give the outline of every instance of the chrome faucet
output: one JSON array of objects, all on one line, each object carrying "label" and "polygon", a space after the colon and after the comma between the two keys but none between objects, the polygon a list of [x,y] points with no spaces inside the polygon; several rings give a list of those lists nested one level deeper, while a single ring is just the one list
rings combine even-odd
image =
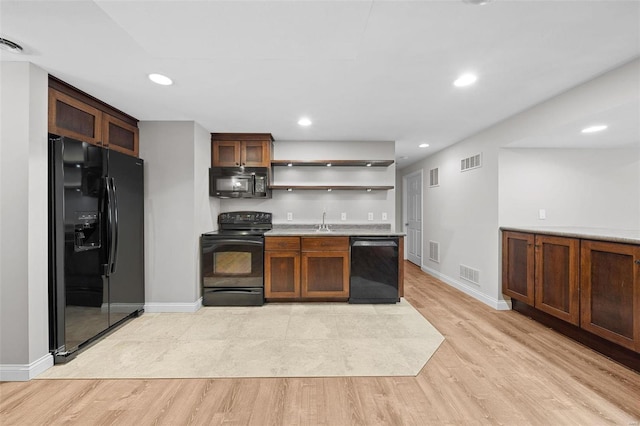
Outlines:
[{"label": "chrome faucet", "polygon": [[324,211],[322,217],[322,224],[320,225],[318,225],[318,231],[329,231],[329,227],[328,226],[325,222],[326,215],[326,211]]}]

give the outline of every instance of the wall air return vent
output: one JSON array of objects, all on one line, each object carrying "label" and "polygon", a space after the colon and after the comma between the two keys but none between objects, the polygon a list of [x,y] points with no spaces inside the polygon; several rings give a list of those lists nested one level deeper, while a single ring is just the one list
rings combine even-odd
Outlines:
[{"label": "wall air return vent", "polygon": [[481,167],[481,154],[477,154],[470,157],[462,159],[461,162],[461,172]]},{"label": "wall air return vent", "polygon": [[429,241],[429,260],[433,261],[434,262],[439,263],[439,252],[440,244],[439,242]]},{"label": "wall air return vent", "polygon": [[439,186],[439,172],[438,168],[435,168],[430,170],[429,175],[429,186],[432,187]]},{"label": "wall air return vent", "polygon": [[461,264],[460,267],[460,277],[465,280],[479,285],[479,275],[480,271],[467,266]]}]

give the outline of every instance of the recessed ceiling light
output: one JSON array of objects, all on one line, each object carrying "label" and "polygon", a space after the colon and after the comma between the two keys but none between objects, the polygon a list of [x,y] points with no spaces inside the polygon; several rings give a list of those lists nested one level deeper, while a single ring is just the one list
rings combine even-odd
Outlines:
[{"label": "recessed ceiling light", "polygon": [[408,156],[401,156],[400,158],[401,160],[405,160],[409,158]]},{"label": "recessed ceiling light", "polygon": [[473,74],[469,73],[461,75],[458,79],[457,79],[453,82],[454,86],[459,87],[465,87],[474,84],[477,80],[477,76]]},{"label": "recessed ceiling light", "polygon": [[166,86],[174,84],[173,83],[173,81],[168,77],[161,74],[153,73],[148,75],[148,78],[153,82],[157,84]]},{"label": "recessed ceiling light", "polygon": [[312,123],[310,119],[306,117],[305,117],[298,119],[298,124],[301,126],[310,126]]},{"label": "recessed ceiling light", "polygon": [[429,144],[423,143],[424,144],[421,144],[417,147],[421,148],[424,148],[429,147]]},{"label": "recessed ceiling light", "polygon": [[475,5],[484,5],[490,2],[492,0],[461,0],[465,3]]},{"label": "recessed ceiling light", "polygon": [[23,49],[20,45],[10,40],[2,38],[0,38],[0,47],[1,49],[9,51],[13,53],[22,53]]},{"label": "recessed ceiling light", "polygon": [[581,133],[593,133],[605,130],[609,126],[605,125],[596,125],[592,126],[582,129]]}]

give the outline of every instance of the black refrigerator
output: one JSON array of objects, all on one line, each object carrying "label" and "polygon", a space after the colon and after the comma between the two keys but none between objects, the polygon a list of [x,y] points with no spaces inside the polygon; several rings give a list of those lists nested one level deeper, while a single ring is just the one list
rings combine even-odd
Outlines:
[{"label": "black refrigerator", "polygon": [[49,334],[50,350],[56,363],[63,363],[73,358],[78,351],[127,319],[141,314],[144,306],[144,247],[143,160],[84,142],[49,134]]}]

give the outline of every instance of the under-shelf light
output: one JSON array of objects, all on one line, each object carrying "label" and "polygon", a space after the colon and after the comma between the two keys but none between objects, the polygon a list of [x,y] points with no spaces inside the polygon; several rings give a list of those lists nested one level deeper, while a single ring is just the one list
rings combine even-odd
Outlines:
[{"label": "under-shelf light", "polygon": [[328,188],[327,191],[330,192],[332,191],[332,188]]},{"label": "under-shelf light", "polygon": [[327,167],[331,167],[332,165],[332,163],[327,163],[326,165]]},{"label": "under-shelf light", "polygon": [[293,165],[293,163],[288,163],[287,165],[288,167],[292,167]]},{"label": "under-shelf light", "polygon": [[372,166],[372,162],[371,164],[370,162],[366,164],[366,167],[371,167]]},{"label": "under-shelf light", "polygon": [[366,192],[370,192],[373,190],[371,188],[367,188],[366,191]]}]

